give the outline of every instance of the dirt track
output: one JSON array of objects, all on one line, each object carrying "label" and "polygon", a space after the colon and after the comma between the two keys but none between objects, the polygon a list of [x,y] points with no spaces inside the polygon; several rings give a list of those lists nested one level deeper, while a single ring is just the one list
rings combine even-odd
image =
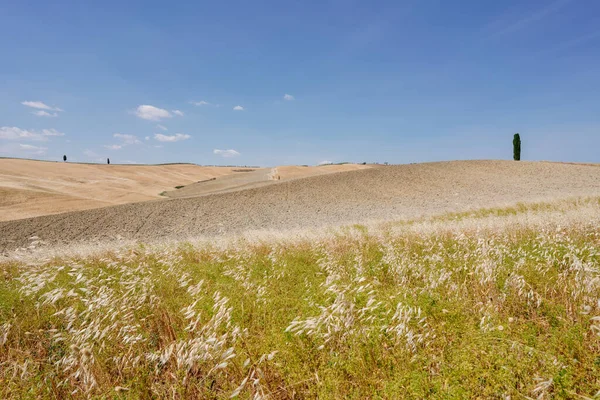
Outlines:
[{"label": "dirt track", "polygon": [[119,237],[144,241],[151,241],[240,232],[251,230],[309,228],[373,220],[401,219],[476,208],[508,205],[523,202],[545,201],[578,196],[600,196],[600,167],[539,162],[481,161],[464,161],[392,166],[332,174],[280,182],[267,186],[232,192],[199,197],[137,203],[12,221],[0,222],[0,252],[28,245],[30,237],[35,236],[51,244],[112,240]]}]

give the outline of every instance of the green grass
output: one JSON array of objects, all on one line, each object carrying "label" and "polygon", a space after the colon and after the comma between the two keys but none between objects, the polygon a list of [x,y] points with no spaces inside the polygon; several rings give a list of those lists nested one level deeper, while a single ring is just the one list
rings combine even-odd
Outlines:
[{"label": "green grass", "polygon": [[[596,215],[586,223],[555,220],[516,229],[510,226],[474,229],[400,230],[393,226],[373,229],[359,224],[313,239],[238,240],[227,245],[191,244],[152,248],[143,245],[96,256],[60,258],[33,265],[16,262],[3,263],[0,269],[0,398],[227,398],[237,393],[240,398],[429,398],[452,399],[475,398],[594,398],[600,390],[600,228]],[[506,210],[480,211],[433,222],[444,226],[459,217],[478,226],[480,219],[530,212],[533,206],[520,206]],[[543,215],[545,206],[535,206]]]}]

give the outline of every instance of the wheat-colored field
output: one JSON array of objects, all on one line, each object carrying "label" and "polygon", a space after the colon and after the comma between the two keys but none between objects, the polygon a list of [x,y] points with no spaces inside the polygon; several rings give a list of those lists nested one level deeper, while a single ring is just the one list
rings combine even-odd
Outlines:
[{"label": "wheat-colored field", "polygon": [[[274,182],[269,176],[273,168],[218,167],[189,164],[145,165],[115,165],[68,163],[4,158],[0,158],[0,221],[5,221],[82,210],[175,197],[188,197],[267,185]],[[343,164],[314,167],[276,167],[280,180],[287,180],[324,174],[370,168],[370,165]],[[174,190],[180,186],[184,186],[184,190]],[[243,173],[250,170],[255,173]],[[207,188],[206,181],[211,182]]]}]

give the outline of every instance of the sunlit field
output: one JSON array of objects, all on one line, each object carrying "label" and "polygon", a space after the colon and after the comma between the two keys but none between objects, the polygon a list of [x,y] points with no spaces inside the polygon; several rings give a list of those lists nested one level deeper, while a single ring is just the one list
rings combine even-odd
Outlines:
[{"label": "sunlit field", "polygon": [[106,251],[83,251],[59,258],[43,251],[0,264],[0,398],[158,398],[181,399],[211,398],[274,399],[297,398],[581,398],[600,398],[600,200],[588,199],[446,215],[417,221],[352,226],[333,230],[292,235],[266,234],[254,237],[150,246],[137,245]]}]

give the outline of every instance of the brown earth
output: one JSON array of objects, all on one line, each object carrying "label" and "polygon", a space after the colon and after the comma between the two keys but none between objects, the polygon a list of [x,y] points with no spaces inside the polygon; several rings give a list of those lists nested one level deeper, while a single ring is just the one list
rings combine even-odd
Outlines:
[{"label": "brown earth", "polygon": [[231,174],[234,168],[224,167],[204,167],[191,164],[156,165],[112,165],[68,163],[13,159],[0,159],[0,221],[73,211],[157,199],[162,191],[171,190],[174,186],[190,184],[199,180]]},{"label": "brown earth", "polygon": [[303,166],[281,166],[277,167],[275,173],[281,177],[281,180],[286,180],[299,178],[303,178],[311,176],[323,175],[336,172],[344,172],[371,168],[375,165],[351,164],[340,164],[338,165]]},{"label": "brown earth", "polygon": [[237,172],[220,177],[217,179],[209,179],[191,184],[179,189],[166,192],[166,196],[170,198],[174,198],[195,197],[210,194],[240,190],[268,185],[274,183],[270,178],[271,168],[261,168],[259,169],[238,169]]},{"label": "brown earth", "polygon": [[[180,192],[176,191],[166,195],[172,197],[187,197],[272,183],[269,179],[270,168],[258,169],[261,182],[257,185],[256,173],[240,172],[249,168],[233,167],[208,167],[189,164],[151,165],[114,165],[50,162],[16,159],[0,159],[0,221],[5,221],[52,214],[103,207],[114,205],[161,199],[160,193],[172,191],[179,185],[187,186]],[[366,167],[350,164],[341,166],[307,167],[302,176],[342,171]],[[210,186],[193,186],[197,182],[215,178]],[[284,173],[282,179],[298,176],[297,172]],[[191,190],[187,188],[188,184],[192,186]]]},{"label": "brown earth", "polygon": [[0,223],[0,251],[6,251],[27,245],[31,237],[35,236],[50,244],[69,244],[77,242],[93,242],[126,239],[154,242],[166,239],[184,239],[192,237],[220,235],[257,230],[287,230],[339,225],[376,220],[408,219],[454,211],[511,205],[520,202],[550,201],[581,196],[600,196],[600,167],[540,162],[484,161],[457,161],[381,167],[284,181],[275,181],[271,185],[242,190],[195,197],[129,204]]},{"label": "brown earth", "polygon": [[266,186],[274,183],[274,181],[283,181],[341,172],[372,168],[374,165],[350,164],[343,164],[339,165],[307,166],[283,166],[267,169],[253,169],[249,168],[233,169],[234,173],[214,179],[202,181],[189,185],[177,190],[167,192],[166,196],[173,198],[195,197],[208,194],[221,193]]}]

